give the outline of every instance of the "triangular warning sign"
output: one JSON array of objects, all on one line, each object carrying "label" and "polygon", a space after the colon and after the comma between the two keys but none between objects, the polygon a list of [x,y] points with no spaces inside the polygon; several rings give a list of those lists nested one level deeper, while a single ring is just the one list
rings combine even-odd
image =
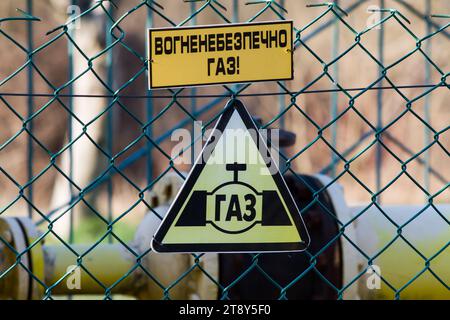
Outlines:
[{"label": "triangular warning sign", "polygon": [[275,163],[271,158],[265,141],[248,112],[240,101],[232,100],[227,105],[214,130],[162,222],[152,241],[152,248],[158,252],[261,252],[300,251],[305,249],[309,243],[309,237],[304,223],[290,192]]}]

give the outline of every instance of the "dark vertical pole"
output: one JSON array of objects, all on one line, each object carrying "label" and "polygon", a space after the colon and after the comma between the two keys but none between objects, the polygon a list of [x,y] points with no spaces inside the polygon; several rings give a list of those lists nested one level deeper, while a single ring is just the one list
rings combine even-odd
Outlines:
[{"label": "dark vertical pole", "polygon": [[[146,169],[147,175],[146,180],[148,185],[152,182],[153,176],[153,166],[152,149],[152,145],[150,141],[148,141],[147,144],[148,155],[147,166],[147,171]],[[152,91],[148,89],[148,99],[147,97],[146,102],[147,124],[151,121],[153,117],[153,110],[154,108],[152,96]],[[147,10],[147,14],[146,25],[147,29],[153,27],[153,14],[152,10],[148,6]],[[151,139],[153,132],[152,127],[151,125],[146,128],[146,133]],[[146,52],[148,55],[148,41],[146,41]],[[148,37],[148,32],[146,32],[146,37]],[[147,57],[150,59],[150,56]]]},{"label": "dark vertical pole", "polygon": [[[335,18],[333,33],[332,58],[333,59],[337,57],[339,53],[339,22],[338,18]],[[338,108],[338,92],[332,92],[331,95],[330,113],[332,121],[337,118]],[[338,123],[336,122],[331,125],[331,144],[336,150],[337,142],[337,129]],[[329,174],[333,177],[337,176],[336,175],[336,164],[338,161],[338,157],[332,149],[331,152],[331,160],[332,166]],[[338,83],[339,75],[338,62],[333,63],[333,69],[334,79],[335,83]],[[339,5],[339,1],[335,0],[336,5]]]},{"label": "dark vertical pole", "polygon": [[[32,95],[34,91],[32,57],[30,54],[33,49],[33,28],[32,21],[27,21],[27,44],[29,64],[27,70],[27,90],[28,94],[27,103],[27,117],[29,120],[33,113],[33,105],[34,101]],[[29,133],[27,141],[27,174],[28,182],[32,180],[33,176],[33,141],[31,135],[33,132],[33,124],[31,120],[27,124],[27,129]],[[32,219],[33,211],[31,204],[33,202],[33,187],[31,183],[27,189],[27,197],[29,201],[28,208],[28,216]],[[27,11],[31,16],[33,13],[33,7],[32,0],[27,0]]]},{"label": "dark vertical pole", "polygon": [[[424,157],[424,180],[425,190],[430,193],[430,162],[431,148],[425,152]],[[424,120],[428,123],[430,123],[430,101],[431,97],[429,93],[424,98]],[[431,82],[431,67],[429,62],[425,60],[425,83],[428,84]],[[428,128],[424,126],[424,146],[428,146],[431,142],[430,132]],[[432,53],[431,48],[431,44],[432,38],[426,39],[425,48],[425,54],[430,57]],[[431,0],[426,0],[426,16],[430,16],[431,12]],[[426,19],[426,35],[430,34],[432,31],[432,27],[430,21]],[[427,202],[429,197],[425,195]]]},{"label": "dark vertical pole", "polygon": [[[114,123],[114,106],[112,106],[107,113],[107,118],[106,120],[107,124],[106,145],[107,153],[112,156],[113,155],[114,129],[113,127]],[[106,57],[107,79],[107,84],[108,88],[114,91],[113,68],[113,52],[112,48],[107,51]],[[107,48],[112,42],[112,36],[109,31],[111,28],[113,23],[108,15],[113,15],[112,5],[108,3],[108,14],[105,13],[105,22],[106,44]],[[113,184],[112,179],[108,179],[107,190],[108,197],[107,198],[107,206],[108,222],[111,222],[113,219],[113,210],[112,206],[113,188]],[[112,244],[113,240],[112,235],[108,235],[108,242]],[[112,102],[113,98],[108,98],[107,102],[108,105]]]},{"label": "dark vertical pole", "polygon": [[[381,180],[382,156],[382,147],[380,143],[376,143],[376,174],[376,193],[381,189],[382,178]],[[380,31],[378,39],[378,52],[379,60],[382,65],[379,68],[380,75],[383,70],[384,66],[384,26],[382,23],[380,26]],[[380,88],[377,92],[377,123],[376,127],[377,131],[381,130],[383,126],[382,116],[383,108],[383,92]],[[380,0],[380,7],[384,9],[385,2],[384,0]],[[382,78],[378,84],[378,87],[382,87],[384,82]],[[384,17],[384,12],[380,12],[380,18],[383,19]],[[378,198],[378,202],[381,203],[381,194]],[[381,136],[379,136],[379,140],[381,141]]]},{"label": "dark vertical pole", "polygon": [[[68,53],[68,73],[69,81],[74,78],[74,53],[73,46],[72,42],[68,41],[67,47]],[[68,183],[69,187],[69,199],[72,199],[73,189],[72,183],[73,179],[73,149],[71,145],[68,150],[69,154],[68,175],[69,179]],[[74,216],[73,214],[74,210],[71,210],[65,214],[70,214],[69,237],[69,243],[74,243]],[[67,119],[68,133],[68,143],[72,142],[73,136],[73,131],[72,118],[70,114]],[[71,83],[68,88],[69,97],[68,100],[68,109],[73,113],[73,84]],[[70,38],[74,39],[75,35],[75,27],[76,25],[74,21],[68,28],[68,33]],[[77,5],[77,0],[72,0],[70,5],[74,6]],[[70,16],[69,19],[74,17]]]}]

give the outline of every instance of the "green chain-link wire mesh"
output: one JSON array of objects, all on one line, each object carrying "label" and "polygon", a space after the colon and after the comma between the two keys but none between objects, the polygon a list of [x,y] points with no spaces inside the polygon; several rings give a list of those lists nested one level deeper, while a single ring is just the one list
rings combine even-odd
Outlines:
[{"label": "green chain-link wire mesh", "polygon": [[[178,24],[165,15],[164,4],[148,0],[140,2],[120,16],[116,16],[114,2],[98,1],[63,25],[48,32],[48,37],[35,49],[31,40],[34,23],[40,19],[32,15],[32,1],[28,1],[28,12],[17,18],[4,18],[0,20],[0,35],[20,49],[26,56],[25,62],[11,74],[0,80],[0,100],[22,123],[22,128],[8,137],[0,146],[0,157],[6,157],[6,147],[25,134],[28,140],[28,182],[21,184],[1,166],[0,171],[17,189],[16,197],[0,210],[0,215],[6,215],[19,200],[26,200],[33,217],[45,232],[23,252],[16,252],[16,263],[0,275],[4,277],[16,267],[26,267],[21,260],[26,253],[50,234],[77,257],[77,265],[93,278],[104,290],[104,298],[110,300],[112,289],[136,269],[140,269],[164,290],[162,298],[171,299],[171,289],[197,268],[202,270],[221,290],[223,299],[227,299],[229,290],[253,270],[259,270],[279,291],[279,299],[285,299],[287,290],[301,281],[310,272],[316,273],[325,284],[334,290],[340,300],[348,288],[363,275],[376,259],[399,238],[407,243],[423,260],[423,269],[401,287],[396,287],[381,276],[383,283],[391,288],[396,298],[412,283],[425,272],[429,272],[448,290],[450,285],[432,270],[429,263],[448,248],[449,242],[432,256],[426,256],[402,235],[402,230],[429,207],[433,207],[449,227],[449,220],[436,208],[434,200],[450,188],[445,176],[438,170],[428,167],[428,174],[434,175],[444,186],[434,194],[406,170],[413,161],[428,165],[426,154],[431,147],[438,146],[448,158],[449,152],[441,139],[448,129],[436,130],[414,108],[415,103],[441,88],[449,88],[447,81],[448,73],[434,62],[425,46],[427,41],[439,34],[450,37],[446,30],[450,24],[439,25],[436,20],[446,22],[446,15],[423,16],[403,1],[397,1],[417,19],[423,18],[431,28],[425,37],[417,37],[408,26],[407,14],[395,9],[379,8],[381,19],[358,32],[347,19],[353,10],[366,1],[359,1],[340,3],[314,3],[308,7],[318,7],[319,15],[308,22],[294,21],[294,46],[310,54],[322,67],[322,72],[299,90],[290,90],[285,82],[277,82],[278,92],[247,93],[252,84],[223,86],[223,93],[197,94],[196,89],[182,89],[142,93],[142,98],[146,99],[148,115],[146,119],[135,115],[129,108],[123,93],[147,73],[147,58],[125,41],[125,32],[120,26],[137,11],[145,11],[149,22],[156,16],[171,26],[181,26],[193,23],[203,14],[216,15],[226,24],[235,21],[240,7],[247,5],[255,10],[248,22],[256,21],[262,16],[280,20],[288,17],[283,1],[265,1],[233,2],[233,8],[227,8],[218,0],[191,1],[191,9],[180,1],[180,6],[188,16]],[[300,211],[304,212],[312,206],[318,205],[335,219],[339,229],[339,233],[320,250],[314,254],[307,250],[304,253],[310,261],[308,268],[301,271],[289,284],[282,286],[258,265],[261,254],[252,254],[252,261],[245,272],[236,275],[235,281],[226,287],[200,267],[201,255],[194,255],[194,264],[167,288],[141,264],[142,257],[150,252],[138,254],[114,232],[114,226],[138,205],[143,204],[156,215],[154,209],[144,196],[167,172],[174,171],[183,176],[173,164],[175,160],[160,146],[176,128],[186,127],[230,98],[261,97],[267,95],[288,97],[289,104],[280,103],[280,110],[262,127],[267,127],[283,119],[286,114],[293,110],[301,114],[317,131],[315,138],[291,156],[280,154],[286,162],[284,173],[289,173],[305,183],[301,176],[293,170],[291,164],[317,143],[323,142],[332,152],[332,161],[319,172],[324,173],[334,172],[332,181],[319,190],[312,189],[312,201]],[[106,225],[106,232],[85,252],[76,252],[70,243],[52,230],[55,222],[79,203],[88,207]],[[106,239],[119,242],[137,258],[134,267],[110,287],[106,287],[82,264],[85,257]],[[85,189],[77,186],[70,176],[59,168],[58,159],[83,136],[87,137],[110,162]],[[346,227],[353,223],[374,205],[397,228],[397,235],[374,256],[369,256],[344,233]],[[338,288],[316,268],[318,256],[335,243],[344,238],[368,261],[358,276]],[[370,194],[371,200],[353,219],[344,223],[335,217],[325,205],[320,203],[319,195],[345,175],[349,175]],[[84,128],[80,136],[74,136],[57,152],[50,151],[33,132],[33,121],[56,102],[73,118]],[[69,49],[80,53],[85,59],[85,70],[76,76],[71,69],[71,79],[60,86],[53,85],[33,60],[34,56],[52,46],[61,39],[67,41]],[[90,138],[88,127],[117,107],[136,122],[141,129],[140,133],[133,141],[116,153]],[[380,207],[380,196],[403,175],[410,179],[426,196],[426,205],[404,224],[398,224]],[[88,123],[80,120],[73,111],[67,98],[74,97],[70,90],[74,83],[87,73],[93,73],[107,92],[108,106]],[[138,199],[117,216],[104,216],[84,197],[104,184],[109,184],[113,175],[120,175],[138,195]],[[36,110],[30,107],[25,117],[8,100],[14,93],[1,90],[4,85],[23,72],[35,73],[51,88],[52,94],[40,96],[48,100]],[[386,64],[380,56],[365,44],[364,39],[370,32],[375,32],[388,23],[394,23],[416,43],[415,48],[392,63]],[[370,188],[352,170],[352,164],[372,148],[389,154],[398,161],[401,170],[389,183],[382,185],[378,181],[376,189]],[[356,88],[346,88],[340,84],[332,70],[338,61],[354,49],[359,49],[378,66],[379,74],[369,85]],[[69,202],[62,208],[53,208],[48,212],[38,208],[33,201],[33,184],[53,167],[70,182],[73,193]],[[73,36],[70,25],[95,11],[101,11],[107,18],[106,45],[97,54],[90,56],[84,54]],[[370,91],[393,91],[401,97],[403,108],[401,112],[387,121],[375,123],[367,118],[356,106],[358,99]],[[118,88],[112,86],[114,65],[110,63],[108,79],[103,79],[94,68],[97,59],[107,56],[119,47],[127,51],[139,61],[141,67],[131,78]],[[441,76],[439,82],[397,87],[389,72],[414,54],[421,54],[430,68]],[[318,124],[298,101],[303,94],[317,94],[329,92],[343,94],[349,103],[339,113],[335,108],[332,119],[325,125]],[[337,149],[336,142],[326,138],[325,131],[331,128],[348,113],[352,113],[361,119],[371,129],[363,133],[356,143],[342,152]],[[406,115],[413,116],[432,133],[428,143],[418,152],[411,150],[387,131]],[[308,44],[311,38],[320,36],[321,31],[337,25],[340,31],[353,33],[354,40],[350,46],[327,61]],[[184,114],[184,119],[158,137],[153,136],[153,128],[168,111],[179,108]],[[144,187],[133,181],[125,170],[142,158],[148,159],[148,182]],[[27,24],[29,44],[21,43],[3,29],[6,24]],[[49,161],[40,172],[33,172],[32,165],[34,147],[48,154]],[[165,157],[169,164],[159,175],[153,177],[152,158],[155,151]],[[69,275],[70,271],[56,283],[49,285],[27,270],[44,289],[46,299],[52,299],[52,289]],[[409,88],[424,88],[423,93],[411,98],[407,97],[402,90]],[[152,101],[169,101],[157,114],[152,114]],[[314,85],[325,79],[333,85],[332,89],[316,89]],[[222,111],[215,111],[204,125],[204,129],[217,120]],[[392,144],[409,154],[409,159],[400,159]],[[33,93],[33,84],[30,80],[28,100],[40,95]],[[203,98],[213,99],[209,103],[199,106]],[[10,250],[15,250],[5,239],[0,239]],[[377,49],[382,51],[385,44],[382,38]],[[344,166],[341,172],[335,168],[338,162]],[[378,96],[378,108],[382,105],[382,97]],[[353,153],[365,141],[365,147]],[[192,106],[187,105],[186,99],[192,99]],[[382,168],[378,157],[377,168]],[[234,18],[228,18],[231,9]]]}]

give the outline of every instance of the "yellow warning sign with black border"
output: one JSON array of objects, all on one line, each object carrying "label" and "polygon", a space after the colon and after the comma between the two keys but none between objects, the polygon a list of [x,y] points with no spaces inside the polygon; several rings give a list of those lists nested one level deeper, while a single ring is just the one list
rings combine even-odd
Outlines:
[{"label": "yellow warning sign with black border", "polygon": [[293,26],[292,21],[274,21],[266,22],[181,27],[171,28],[152,28],[148,30],[148,57],[149,85],[150,89],[184,87],[217,84],[252,82],[264,81],[289,80],[293,79]]},{"label": "yellow warning sign with black border", "polygon": [[[261,252],[300,251],[305,249],[309,242],[309,237],[299,211],[283,178],[270,156],[268,149],[253,120],[241,102],[233,99],[225,109],[192,169],[163,220],[152,242],[153,249],[158,252]],[[269,171],[269,165],[275,165],[275,170]],[[237,140],[235,132],[240,132]]]}]

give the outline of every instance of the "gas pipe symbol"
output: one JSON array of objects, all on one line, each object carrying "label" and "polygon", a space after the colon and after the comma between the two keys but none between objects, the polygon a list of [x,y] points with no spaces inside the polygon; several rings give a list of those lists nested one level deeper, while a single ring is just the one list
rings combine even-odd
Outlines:
[{"label": "gas pipe symbol", "polygon": [[193,192],[174,227],[201,226],[206,226],[206,224],[210,224],[219,231],[230,234],[238,234],[243,233],[251,229],[258,224],[262,226],[288,226],[292,225],[287,212],[277,191],[275,190],[264,190],[260,192],[253,186],[243,181],[240,181],[238,176],[240,171],[247,171],[247,165],[236,163],[226,164],[226,171],[233,171],[233,180],[225,182],[219,185],[211,191],[203,190],[197,190]]}]

